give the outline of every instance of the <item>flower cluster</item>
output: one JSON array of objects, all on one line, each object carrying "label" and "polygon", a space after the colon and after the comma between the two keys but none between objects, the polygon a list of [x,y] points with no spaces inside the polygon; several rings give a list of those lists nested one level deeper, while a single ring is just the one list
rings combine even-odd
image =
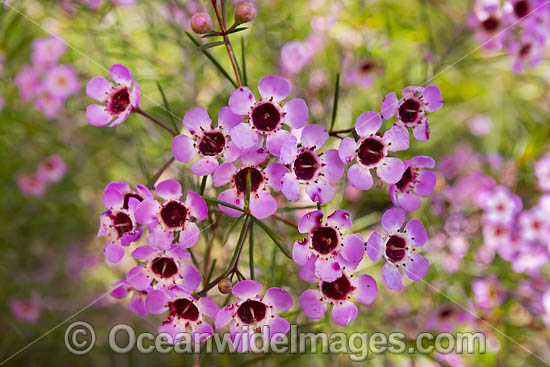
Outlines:
[{"label": "flower cluster", "polygon": [[24,65],[16,76],[15,81],[22,99],[28,101],[32,100],[36,109],[40,111],[47,117],[52,119],[58,116],[63,109],[67,98],[79,92],[81,87],[81,83],[78,77],[76,70],[70,65],[58,63],[60,58],[66,50],[66,45],[59,37],[52,37],[51,38],[37,39],[33,42],[32,47],[31,64]]},{"label": "flower cluster", "polygon": [[544,59],[544,55],[550,36],[550,5],[548,1],[538,0],[508,0],[502,6],[499,1],[487,0],[478,0],[473,13],[469,16],[469,25],[475,32],[478,40],[486,50],[497,51],[504,49],[514,58],[513,69],[516,73],[521,73],[528,66],[534,67]]},{"label": "flower cluster", "polygon": [[62,157],[57,154],[53,154],[45,158],[43,162],[39,164],[34,173],[30,174],[21,174],[17,176],[17,183],[20,191],[24,194],[36,197],[40,197],[44,195],[49,185],[59,182],[64,176],[67,170],[67,167]]},{"label": "flower cluster", "polygon": [[[404,162],[390,154],[409,149],[409,126],[419,141],[429,139],[427,114],[442,108],[442,97],[437,87],[406,87],[400,100],[392,92],[381,105],[382,114],[370,110],[357,117],[354,130],[358,139],[329,132],[321,125],[309,123],[309,108],[302,98],[290,98],[291,84],[281,77],[269,75],[258,82],[259,99],[246,85],[237,87],[217,115],[217,121],[213,121],[206,108],[200,106],[190,109],[183,118],[181,133],[174,136],[171,147],[174,159],[188,165],[191,174],[202,178],[203,186],[211,174],[213,188],[219,188],[217,199],[206,198],[217,203],[219,211],[231,217],[251,216],[258,221],[274,215],[285,198],[290,201],[307,200],[318,205],[318,210],[306,212],[296,226],[304,238],[293,243],[292,258],[300,267],[299,278],[319,285],[316,290],[308,289],[300,296],[300,304],[307,317],[319,319],[332,304],[332,318],[337,325],[346,326],[355,319],[358,309],[352,299],[369,306],[377,298],[378,286],[374,278],[366,274],[354,274],[366,253],[373,262],[385,258],[381,280],[391,289],[402,289],[402,272],[415,282],[422,279],[428,271],[428,260],[415,251],[427,241],[426,230],[417,218],[404,225],[406,211],[396,208],[388,210],[381,219],[385,234],[373,233],[367,243],[360,233],[353,232],[350,212],[342,210],[325,213],[320,206],[332,200],[348,165],[347,176],[349,183],[361,191],[373,187],[372,169],[387,184],[391,201],[409,212],[417,210],[421,204],[420,197],[429,197],[435,186],[434,161],[428,156],[418,156]],[[107,237],[104,254],[111,263],[121,262],[128,253],[137,263],[117,285],[112,295],[120,299],[132,293],[129,308],[142,315],[168,313],[167,320],[158,328],[178,343],[182,332],[190,330],[196,343],[201,342],[214,331],[204,317],[214,318],[216,330],[229,325],[233,343],[239,351],[246,351],[249,344],[244,342],[259,328],[270,326],[263,338],[270,341],[289,330],[289,323],[277,314],[292,307],[292,297],[282,288],[270,288],[260,297],[261,284],[253,280],[242,280],[227,289],[240,300],[220,309],[212,299],[204,297],[209,288],[193,294],[201,282],[200,272],[191,263],[189,249],[197,243],[201,232],[196,224],[207,217],[208,207],[203,196],[191,191],[184,195],[180,184],[174,180],[166,180],[157,184],[153,192],[141,184],[134,189],[124,182],[112,182],[106,186],[103,195],[105,210],[100,219],[99,237]],[[117,126],[139,107],[139,85],[125,66],[115,65],[110,69],[114,85],[98,75],[89,81],[86,90],[89,96],[105,103],[88,107],[87,118],[92,125],[103,126],[115,119],[109,126]],[[326,147],[331,135],[341,140],[338,149]],[[393,126],[382,132],[383,117],[388,120],[396,116]],[[247,235],[246,220],[241,237]],[[147,245],[136,245],[143,237]]]}]

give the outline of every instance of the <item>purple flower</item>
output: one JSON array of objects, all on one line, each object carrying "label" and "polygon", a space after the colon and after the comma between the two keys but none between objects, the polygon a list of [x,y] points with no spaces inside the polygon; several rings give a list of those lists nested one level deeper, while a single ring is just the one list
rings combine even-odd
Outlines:
[{"label": "purple flower", "polygon": [[349,229],[352,225],[349,213],[343,210],[335,211],[323,221],[323,211],[317,210],[305,214],[300,221],[298,228],[300,232],[308,235],[305,239],[295,241],[292,253],[294,261],[299,265],[304,267],[300,272],[300,278],[312,282],[317,278],[323,281],[331,282],[341,277],[343,269],[354,270],[362,259],[364,254],[364,241],[360,234],[356,233],[343,235],[341,229]]},{"label": "purple flower", "polygon": [[48,70],[44,82],[44,88],[51,94],[60,98],[66,98],[78,92],[81,88],[81,84],[75,69],[69,65],[56,65]]},{"label": "purple flower", "polygon": [[[267,154],[262,148],[251,150],[240,156],[241,164],[237,166],[233,163],[229,162],[222,163],[216,170],[213,175],[213,187],[220,187],[229,183],[230,187],[219,194],[218,200],[243,208],[245,203],[247,178],[250,174],[250,201],[249,205],[251,214],[259,219],[264,219],[272,215],[277,209],[277,202],[270,193],[268,186],[278,191],[280,188],[279,182],[282,175],[281,171],[286,168],[278,163],[271,163],[264,169],[260,164],[265,161]],[[230,216],[235,217],[239,217],[243,212],[221,205],[218,205],[221,211]]]},{"label": "purple flower", "polygon": [[544,211],[535,207],[520,214],[518,218],[518,223],[521,235],[521,239],[525,241],[537,241],[541,243],[550,243],[548,234],[550,234],[550,219]]},{"label": "purple flower", "polygon": [[402,288],[402,270],[412,281],[419,281],[426,275],[429,265],[429,261],[424,257],[416,252],[416,247],[423,246],[427,240],[427,233],[421,221],[417,219],[410,220],[404,228],[402,228],[405,221],[406,213],[400,209],[394,208],[386,211],[382,217],[382,226],[387,233],[384,237],[375,231],[368,240],[366,250],[368,255],[371,260],[377,262],[382,256],[385,261],[382,271],[382,281],[388,288],[397,290]]},{"label": "purple flower", "polygon": [[47,187],[46,182],[41,179],[35,174],[26,175],[28,174],[22,174],[17,176],[16,181],[17,181],[17,185],[22,194],[26,195],[30,195],[36,197],[42,197],[45,193]]},{"label": "purple flower", "polygon": [[280,160],[286,167],[281,169],[279,179],[282,192],[288,200],[295,201],[301,199],[301,187],[305,187],[306,192],[311,200],[320,203],[325,203],[331,200],[335,192],[328,180],[338,180],[343,175],[344,165],[340,160],[336,149],[330,149],[322,153],[318,152],[326,141],[329,135],[325,128],[316,124],[305,126],[298,141],[294,136],[290,136],[282,146],[280,150]]},{"label": "purple flower", "polygon": [[147,314],[147,310],[146,301],[148,292],[146,291],[138,290],[134,288],[125,280],[121,280],[113,284],[116,286],[110,293],[113,298],[120,299],[127,297],[131,292],[132,296],[128,304],[128,309],[135,313],[139,315],[146,316]]},{"label": "purple flower", "polygon": [[366,89],[371,87],[377,77],[384,73],[384,69],[378,65],[378,61],[371,59],[366,59],[359,62],[352,66],[351,70],[347,74],[347,79],[348,83],[356,85],[361,88]]},{"label": "purple flower", "polygon": [[131,286],[137,290],[142,291],[148,290],[151,286],[160,287],[167,287],[176,284],[180,284],[188,290],[193,290],[200,284],[201,278],[200,274],[196,268],[190,264],[184,264],[183,261],[190,258],[190,254],[181,246],[175,244],[166,249],[160,249],[148,245],[137,247],[132,253],[132,257],[140,261],[142,264],[132,267],[127,273],[126,280]]},{"label": "purple flower", "polygon": [[67,167],[62,157],[57,154],[52,155],[47,157],[46,158],[43,163],[39,164],[36,175],[39,179],[44,182],[53,183],[59,182],[63,177],[67,171]]},{"label": "purple flower", "polygon": [[475,303],[480,307],[488,310],[492,309],[501,305],[504,299],[504,293],[500,286],[499,281],[497,277],[493,275],[485,279],[475,279],[472,283],[472,289],[474,296]]},{"label": "purple flower", "polygon": [[[188,192],[185,201],[181,201],[182,193],[182,189],[180,183],[174,180],[171,179],[160,182],[155,189],[155,194],[165,200],[161,203],[151,198],[148,198],[139,204],[135,211],[135,216],[138,223],[155,227],[160,231],[172,234],[181,231],[184,237],[196,238],[199,231],[198,226],[191,220],[194,218],[200,221],[204,220],[208,213],[208,208],[203,198],[198,194],[194,192]],[[195,242],[187,247],[193,246]]]},{"label": "purple flower", "polygon": [[[88,106],[86,112],[86,117],[89,123],[94,126],[104,126],[110,123],[110,128],[123,123],[131,112],[139,107],[140,93],[140,88],[138,82],[133,80],[131,72],[123,65],[117,64],[111,67],[110,72],[110,77],[117,84],[113,84],[103,77],[99,76],[93,78],[87,83],[86,92],[89,97],[97,100],[106,103],[106,106],[94,104]],[[109,123],[114,119],[114,122]]]},{"label": "purple flower", "polygon": [[538,34],[534,31],[524,31],[518,38],[517,40],[510,40],[508,44],[508,54],[515,56],[515,60],[513,64],[513,70],[517,73],[522,73],[526,66],[534,67],[544,60],[546,39],[545,35]]},{"label": "purple flower", "polygon": [[453,304],[444,304],[434,311],[436,312],[430,314],[425,323],[425,328],[429,330],[435,330],[448,333],[455,331],[459,327],[472,319],[470,312],[474,312],[472,311],[467,312],[464,309]]},{"label": "purple flower", "polygon": [[32,66],[28,65],[24,65],[14,79],[19,91],[19,94],[23,100],[27,101],[33,98],[38,93],[40,85],[39,72]]},{"label": "purple flower", "polygon": [[191,336],[195,343],[202,343],[208,338],[213,335],[213,329],[211,325],[204,320],[205,316],[214,319],[219,309],[215,302],[210,297],[205,297],[197,299],[190,294],[189,290],[179,285],[174,286],[157,290],[150,291],[147,298],[147,306],[149,313],[158,314],[169,311],[168,319],[161,324],[158,329],[158,333],[165,333],[171,336],[170,342],[176,344],[180,342],[183,334],[187,333],[188,327],[191,331]]},{"label": "purple flower", "polygon": [[31,323],[35,323],[40,316],[41,300],[39,295],[34,291],[29,299],[21,300],[13,300],[9,302],[10,309],[14,317],[19,320]]},{"label": "purple flower", "polygon": [[34,103],[36,109],[42,112],[47,118],[52,119],[58,116],[61,111],[63,110],[65,99],[61,97],[56,96],[52,94],[45,89],[41,89]]},{"label": "purple flower", "polygon": [[395,116],[397,125],[413,129],[413,134],[418,141],[425,141],[429,140],[429,129],[427,117],[428,113],[437,111],[443,106],[442,97],[440,89],[435,86],[422,87],[414,86],[408,86],[402,92],[402,98],[398,100],[395,92],[389,93],[382,102],[381,109],[382,115],[384,119],[389,119]]},{"label": "purple flower", "polygon": [[215,326],[217,330],[221,329],[229,324],[232,343],[239,352],[247,352],[253,341],[253,334],[256,329],[261,328],[264,341],[273,342],[290,330],[290,325],[288,321],[278,316],[278,312],[289,310],[292,306],[293,302],[292,298],[288,292],[281,288],[275,287],[270,288],[266,291],[264,296],[257,296],[263,286],[259,282],[252,280],[243,280],[236,283],[232,288],[232,294],[240,299],[237,302],[226,306],[219,310],[215,318]]},{"label": "purple flower", "polygon": [[281,47],[280,56],[280,61],[279,61],[282,73],[291,75],[299,73],[300,71],[312,61],[315,49],[307,42],[297,41],[293,41],[286,43]]},{"label": "purple flower", "polygon": [[53,65],[53,64],[57,63],[62,54],[66,51],[67,46],[65,44],[60,38],[56,37],[52,37],[50,38],[39,38],[34,40],[32,44],[32,53],[31,58],[34,65],[40,67]]},{"label": "purple flower", "polygon": [[405,171],[405,164],[398,158],[389,157],[389,152],[400,151],[405,150],[409,148],[409,133],[404,127],[395,125],[381,136],[376,134],[382,125],[382,120],[379,114],[375,112],[365,112],[358,117],[355,123],[355,130],[361,138],[356,142],[352,137],[347,137],[342,140],[338,150],[340,159],[345,163],[356,162],[348,170],[347,177],[349,182],[356,188],[363,190],[367,190],[371,188],[373,184],[373,179],[370,172],[371,169],[376,169],[377,175],[385,182],[389,184],[394,184],[398,182]]},{"label": "purple flower", "polygon": [[260,136],[266,138],[266,146],[269,152],[274,155],[279,155],[279,150],[284,141],[288,139],[289,132],[281,129],[283,123],[292,128],[302,128],[307,124],[309,116],[308,108],[304,100],[300,98],[294,98],[283,104],[282,100],[286,99],[290,93],[290,83],[284,79],[271,75],[262,78],[258,84],[258,89],[262,99],[257,102],[250,88],[242,86],[236,89],[231,95],[229,101],[229,106],[234,113],[246,117],[247,121],[234,127],[230,132],[233,142],[241,149],[249,149],[257,144]]},{"label": "purple flower", "polygon": [[502,30],[505,26],[502,12],[499,4],[494,2],[483,4],[475,9],[474,13],[471,14],[468,19],[468,26],[475,31],[475,35],[479,43],[481,43],[486,50],[497,50],[501,48],[506,35]]},{"label": "purple flower", "polygon": [[233,162],[239,157],[240,151],[235,145],[230,143],[228,133],[234,126],[242,122],[241,116],[234,114],[227,105],[221,109],[218,115],[218,126],[215,128],[206,110],[202,107],[196,107],[188,111],[185,115],[183,121],[183,125],[189,132],[192,136],[183,135],[179,135],[174,138],[172,142],[172,152],[176,160],[183,162],[191,162],[197,155],[201,158],[190,166],[190,170],[194,175],[204,176],[213,173],[219,165],[217,160],[223,157],[227,161]]},{"label": "purple flower", "polygon": [[546,191],[550,191],[550,154],[544,156],[536,162],[534,169],[536,178],[537,176],[539,186],[542,190]]},{"label": "purple flower", "polygon": [[350,275],[347,271],[343,271],[341,276],[332,282],[320,281],[318,290],[311,289],[304,291],[300,297],[300,305],[305,315],[310,318],[316,320],[320,319],[325,313],[329,305],[333,305],[331,315],[334,322],[341,326],[346,326],[356,318],[358,311],[357,306],[350,300],[353,296],[359,302],[366,305],[372,304],[376,298],[378,291],[377,283],[371,276],[364,274],[357,277]]},{"label": "purple flower", "polygon": [[484,204],[484,219],[491,222],[496,222],[507,223],[512,222],[516,215],[522,208],[522,203],[520,197],[510,192],[510,190],[503,186],[497,186],[488,197]]},{"label": "purple flower", "polygon": [[425,168],[434,168],[435,164],[434,160],[427,156],[417,156],[412,159],[404,162],[405,170],[400,180],[396,183],[389,186],[389,192],[393,203],[406,211],[411,212],[416,210],[421,207],[421,202],[418,196],[423,197],[428,197],[433,192],[436,182],[436,176],[432,171],[422,170]]}]

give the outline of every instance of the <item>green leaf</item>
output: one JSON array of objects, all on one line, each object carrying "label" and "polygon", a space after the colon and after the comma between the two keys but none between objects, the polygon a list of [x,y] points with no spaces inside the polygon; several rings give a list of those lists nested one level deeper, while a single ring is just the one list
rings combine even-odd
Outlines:
[{"label": "green leaf", "polygon": [[339,86],[340,74],[338,73],[337,72],[336,76],[334,92],[333,105],[332,117],[331,122],[330,130],[333,130],[337,113],[339,96]]},{"label": "green leaf", "polygon": [[[206,50],[198,50],[200,51],[207,57],[222,74],[224,76],[228,79],[235,89],[239,86],[237,84],[225,70],[217,60]],[[188,32],[184,32],[188,37],[195,45],[198,49],[200,46],[200,42],[192,35]]]},{"label": "green leaf", "polygon": [[262,228],[263,231],[272,239],[275,244],[283,253],[286,256],[290,259],[292,259],[292,255],[291,257],[289,250],[286,247],[282,242],[282,238],[277,234],[269,227],[266,224],[254,217],[252,217],[255,223]]},{"label": "green leaf", "polygon": [[252,223],[250,227],[249,240],[249,259],[250,275],[250,279],[254,280],[254,246],[253,225]]},{"label": "green leaf", "polygon": [[239,27],[241,28],[236,28],[226,33],[227,35],[243,31],[249,28],[245,27]]},{"label": "green leaf", "polygon": [[157,86],[162,97],[164,106],[168,112],[170,119],[175,131],[179,131],[179,129],[175,120],[174,115],[169,105],[165,94],[159,82],[157,80]]},{"label": "green leaf", "polygon": [[242,76],[244,85],[247,86],[248,84],[247,71],[246,64],[245,51],[245,47],[244,38],[241,38],[241,49],[242,69]]},{"label": "green leaf", "polygon": [[240,211],[244,213],[245,212],[244,209],[241,208],[232,204],[228,203],[212,198],[205,196],[201,196],[205,201],[218,204],[226,207]]},{"label": "green leaf", "polygon": [[201,182],[199,194],[202,195],[204,194],[205,189],[208,176],[203,176],[203,178]]},{"label": "green leaf", "polygon": [[217,41],[210,43],[201,45],[201,46],[197,48],[202,51],[203,50],[204,50],[218,46],[222,45],[225,43],[222,41]]},{"label": "green leaf", "polygon": [[226,270],[224,274],[225,276],[229,275],[235,266],[235,264],[236,264],[243,247],[245,241],[245,237],[247,230],[248,225],[249,227],[251,216],[247,216],[243,224],[236,247],[233,254],[229,265]]}]

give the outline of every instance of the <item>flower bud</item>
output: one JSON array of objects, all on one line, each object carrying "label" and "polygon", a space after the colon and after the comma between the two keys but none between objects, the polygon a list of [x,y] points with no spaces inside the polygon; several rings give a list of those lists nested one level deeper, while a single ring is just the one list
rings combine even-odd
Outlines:
[{"label": "flower bud", "polygon": [[246,23],[251,21],[255,19],[257,13],[256,8],[253,2],[249,1],[242,1],[236,5],[235,12],[235,22],[239,24]]},{"label": "flower bud", "polygon": [[232,288],[232,283],[229,279],[225,278],[226,279],[221,279],[218,283],[218,290],[223,294],[228,294],[231,292]]},{"label": "flower bud", "polygon": [[191,21],[191,27],[194,32],[198,34],[202,34],[206,33],[210,31],[212,27],[212,20],[209,14],[202,12],[198,12],[193,15]]}]

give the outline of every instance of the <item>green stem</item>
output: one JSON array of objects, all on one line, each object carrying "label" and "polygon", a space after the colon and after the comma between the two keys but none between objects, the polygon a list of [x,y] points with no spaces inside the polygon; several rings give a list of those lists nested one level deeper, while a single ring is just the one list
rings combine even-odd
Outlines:
[{"label": "green stem", "polygon": [[254,245],[253,226],[253,222],[251,222],[249,238],[249,259],[250,275],[250,279],[254,280],[255,276],[254,275]]}]

